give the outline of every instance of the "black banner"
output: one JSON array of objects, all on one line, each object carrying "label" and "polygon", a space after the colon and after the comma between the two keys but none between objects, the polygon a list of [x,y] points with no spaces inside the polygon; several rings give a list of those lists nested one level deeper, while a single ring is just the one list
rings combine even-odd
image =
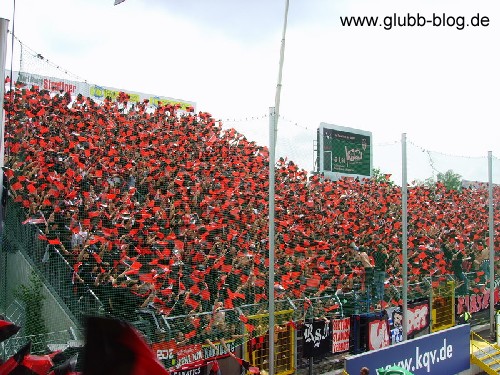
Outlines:
[{"label": "black banner", "polygon": [[316,357],[330,352],[331,344],[331,329],[329,321],[321,320],[311,322],[304,322],[304,333],[303,356],[304,358]]}]

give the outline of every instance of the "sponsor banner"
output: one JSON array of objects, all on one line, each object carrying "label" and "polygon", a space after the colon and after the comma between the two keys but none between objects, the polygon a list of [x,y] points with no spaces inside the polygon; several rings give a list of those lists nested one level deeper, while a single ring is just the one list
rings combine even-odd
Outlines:
[{"label": "sponsor banner", "polygon": [[[407,325],[408,331],[408,337],[410,338],[428,327],[430,323],[430,309],[429,301],[426,299],[410,302],[407,307],[408,317]],[[400,307],[392,308],[386,310],[389,319],[391,342],[393,344],[403,341],[403,314]]]},{"label": "sponsor banner", "polygon": [[[464,307],[467,306],[471,314],[490,309],[490,298],[489,289],[486,289],[481,292],[474,294],[460,296],[456,298],[456,314],[459,315],[464,312]],[[500,298],[499,293],[499,289],[495,288],[494,295],[494,301],[495,305],[499,303]]]},{"label": "sponsor banner", "polygon": [[367,341],[368,350],[373,350],[380,349],[386,347],[390,345],[390,336],[389,323],[386,315],[380,319],[371,319],[368,323],[368,343]]},{"label": "sponsor banner", "polygon": [[408,303],[407,307],[408,317],[407,321],[408,333],[409,336],[413,336],[428,327],[430,323],[430,306],[428,300],[421,300]]},{"label": "sponsor banner", "polygon": [[93,99],[97,100],[102,101],[107,98],[109,98],[114,101],[116,100],[120,92],[123,92],[129,96],[129,101],[136,103],[141,101],[141,95],[138,93],[131,92],[127,90],[116,89],[102,86],[95,85],[91,85],[89,91],[89,96]]},{"label": "sponsor banner", "polygon": [[461,325],[449,329],[423,336],[381,349],[367,352],[346,358],[345,369],[349,374],[359,374],[362,367],[367,367],[375,374],[381,369],[389,368],[393,366],[399,366],[417,375],[440,374],[457,374],[470,368],[470,325]]},{"label": "sponsor banner", "polygon": [[200,375],[205,373],[205,369],[206,365],[204,365],[202,366],[194,367],[189,369],[185,369],[170,371],[169,374],[172,375]]},{"label": "sponsor banner", "polygon": [[191,345],[187,345],[183,346],[177,348],[177,366],[183,366],[189,364],[198,362],[204,360],[203,353],[202,345],[198,344]]},{"label": "sponsor banner", "polygon": [[[207,344],[202,345],[203,355],[205,360],[212,360],[224,358],[229,356],[229,353],[220,342],[213,342],[214,348]],[[235,340],[229,340],[225,342],[227,347],[230,351],[230,352],[234,354],[236,350]]]},{"label": "sponsor banner", "polygon": [[62,91],[70,93],[73,97],[79,94],[97,101],[102,101],[108,97],[115,101],[121,91],[130,96],[129,102],[134,103],[141,102],[147,99],[151,105],[156,107],[169,104],[175,105],[179,105],[179,110],[185,111],[189,108],[195,110],[196,106],[195,102],[160,96],[144,93],[98,85],[85,82],[77,81],[45,76],[23,72],[13,72],[13,78],[14,82],[21,82],[28,86],[37,86],[44,90],[48,90],[52,92],[58,92]]},{"label": "sponsor banner", "polygon": [[344,352],[349,350],[349,343],[351,326],[350,323],[350,318],[345,318],[341,319],[336,319],[332,320],[332,353]]},{"label": "sponsor banner", "polygon": [[156,355],[159,361],[163,363],[163,365],[167,368],[175,367],[177,363],[176,354],[177,346],[174,340],[162,342],[152,344],[152,350]]},{"label": "sponsor banner", "polygon": [[[202,367],[202,365],[210,361],[228,357],[229,353],[220,342],[213,342],[214,348],[207,344],[199,345],[201,344],[177,346],[174,340],[152,344],[152,349],[156,354],[157,358],[164,364],[167,369],[176,370],[175,374],[184,375],[183,370],[186,374],[190,374],[190,370],[196,370]],[[236,351],[235,339],[226,341],[227,348],[233,353]],[[200,372],[192,372],[192,374],[196,374]]]},{"label": "sponsor banner", "polygon": [[149,103],[154,106],[157,107],[161,105],[165,106],[166,105],[170,104],[171,105],[176,105],[176,104],[180,105],[180,110],[184,110],[185,112],[188,108],[192,107],[195,108],[195,103],[179,100],[174,99],[170,98],[154,96],[150,96],[152,97],[149,97]]},{"label": "sponsor banner", "polygon": [[400,307],[394,308],[386,309],[388,315],[389,321],[391,341],[391,344],[395,344],[403,341],[403,314]]},{"label": "sponsor banner", "polygon": [[330,352],[331,341],[331,337],[330,322],[323,320],[317,320],[319,321],[307,322],[304,323],[304,333],[303,356],[304,358],[316,357]]},{"label": "sponsor banner", "polygon": [[47,90],[53,92],[57,92],[64,91],[76,96],[80,93],[83,95],[88,95],[88,84],[81,82],[58,78],[45,76],[23,72],[13,72],[13,82],[20,82],[28,86],[38,86],[42,90]]}]

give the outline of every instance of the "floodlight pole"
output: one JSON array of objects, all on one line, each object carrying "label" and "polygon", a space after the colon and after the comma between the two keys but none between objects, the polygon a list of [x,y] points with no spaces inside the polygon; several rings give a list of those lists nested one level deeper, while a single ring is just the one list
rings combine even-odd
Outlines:
[{"label": "floodlight pole", "polygon": [[274,221],[275,217],[275,169],[274,165],[275,155],[275,136],[277,119],[275,119],[276,113],[274,107],[269,107],[269,122],[270,126],[269,135],[270,142],[269,153],[269,269],[268,292],[269,329],[269,352],[268,356],[269,370],[269,375],[274,375],[274,325],[275,317],[274,315],[275,309],[274,279],[275,247],[275,225]]},{"label": "floodlight pole", "polygon": [[407,185],[407,162],[406,139],[406,133],[402,133],[402,138],[402,250],[403,262],[402,267],[403,289],[402,287],[403,301],[402,311],[403,317],[403,322],[402,326],[403,330],[403,341],[407,341],[408,326],[408,316],[407,312],[408,294],[408,277],[407,273],[408,265],[407,233],[407,200],[408,196]]},{"label": "floodlight pole", "polygon": [[269,371],[269,375],[275,375],[275,365],[274,361],[275,357],[274,338],[275,334],[275,301],[274,278],[275,248],[275,156],[277,128],[279,114],[280,98],[282,83],[282,72],[284,59],[285,39],[289,4],[289,0],[286,0],[283,30],[281,44],[279,66],[278,79],[275,98],[275,106],[270,108],[269,115],[269,265],[268,294],[269,330],[269,351],[268,355]]},{"label": "floodlight pole", "polygon": [[495,337],[495,317],[494,294],[494,282],[495,278],[494,259],[494,230],[493,193],[492,170],[492,151],[488,151],[488,178],[489,208],[489,275],[489,284],[490,297],[489,301],[490,307],[490,337],[493,338]]}]

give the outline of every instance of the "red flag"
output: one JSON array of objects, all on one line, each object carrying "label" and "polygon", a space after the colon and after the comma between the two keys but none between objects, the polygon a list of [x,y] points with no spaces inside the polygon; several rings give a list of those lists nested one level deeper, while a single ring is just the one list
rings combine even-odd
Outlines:
[{"label": "red flag", "polygon": [[22,187],[22,184],[19,181],[15,182],[15,183],[11,185],[11,189],[14,190],[18,190],[22,189],[23,185]]},{"label": "red flag", "polygon": [[0,374],[8,374],[20,366],[20,364],[23,360],[25,356],[29,354],[31,350],[31,342],[29,342],[24,346],[15,354],[2,364],[0,366]]},{"label": "red flag", "polygon": [[34,194],[36,193],[36,189],[34,185],[32,184],[28,184],[27,187],[27,191],[28,189],[29,193]]},{"label": "red flag", "polygon": [[17,333],[20,329],[20,327],[8,321],[4,320],[0,320],[0,342],[1,342],[7,339]]},{"label": "red flag", "polygon": [[206,301],[210,300],[210,293],[208,289],[205,289],[201,291],[200,295],[202,299],[202,300]]},{"label": "red flag", "polygon": [[[16,369],[15,373],[32,374],[46,374],[50,371],[54,364],[50,355],[41,355],[43,356],[27,354],[24,358],[20,365],[20,369]],[[23,372],[20,371],[22,368]]]},{"label": "red flag", "polygon": [[193,310],[196,310],[198,308],[199,304],[196,300],[190,298],[186,298],[185,303],[186,304],[191,307],[192,307]]},{"label": "red flag", "polygon": [[113,319],[98,317],[91,317],[87,319],[86,332],[86,343],[84,349],[84,354],[83,373],[86,375],[145,375],[149,374],[162,375],[169,375],[163,366],[157,359],[155,354],[135,329],[126,322]]},{"label": "red flag", "polygon": [[209,375],[219,375],[221,374],[219,365],[217,360],[216,360],[212,362],[212,366],[210,370]]},{"label": "red flag", "polygon": [[69,375],[76,374],[75,369],[76,371],[77,361],[78,355],[74,355],[67,360],[65,361],[61,364],[54,367],[53,367],[52,371],[47,374],[49,375]]},{"label": "red flag", "polygon": [[247,324],[249,323],[245,324],[244,325],[247,331],[251,333],[252,332],[255,330],[255,326],[251,324]]},{"label": "red flag", "polygon": [[193,330],[185,334],[185,338],[188,339],[190,339],[196,336],[196,330]]},{"label": "red flag", "polygon": [[95,260],[98,264],[101,264],[102,262],[102,260],[98,253],[94,253],[96,252],[92,253],[93,256]]}]

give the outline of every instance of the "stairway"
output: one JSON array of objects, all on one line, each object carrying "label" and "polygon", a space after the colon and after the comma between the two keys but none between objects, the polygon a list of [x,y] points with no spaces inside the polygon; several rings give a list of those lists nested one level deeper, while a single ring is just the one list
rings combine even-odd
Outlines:
[{"label": "stairway", "polygon": [[471,364],[475,364],[488,374],[492,375],[496,374],[500,374],[500,348],[495,344],[490,343],[474,332],[471,332],[471,353],[470,358]]}]

